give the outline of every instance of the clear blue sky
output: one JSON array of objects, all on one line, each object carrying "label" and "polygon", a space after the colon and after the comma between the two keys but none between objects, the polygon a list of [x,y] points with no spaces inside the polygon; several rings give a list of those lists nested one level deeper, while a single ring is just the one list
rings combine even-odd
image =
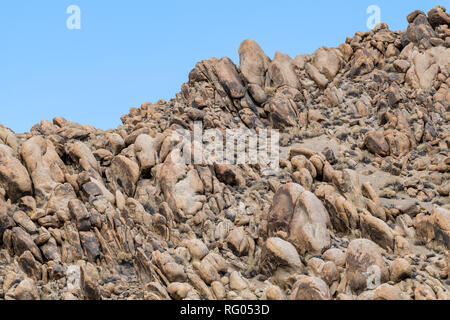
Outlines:
[{"label": "clear blue sky", "polygon": [[[428,10],[438,4],[450,8],[449,1],[399,0],[286,1],[238,0],[217,1],[89,0],[0,0],[0,122],[18,132],[25,132],[41,120],[61,116],[73,121],[90,124],[103,129],[114,128],[120,124],[120,116],[127,113],[130,107],[146,102],[154,102],[161,98],[168,100],[178,92],[196,62],[215,56],[220,57],[227,56],[239,63],[237,50],[241,41],[247,38],[255,39],[271,58],[277,50],[293,56],[313,52],[322,45],[337,46],[358,31],[366,31],[367,7],[374,4],[381,8],[381,18],[394,30],[407,28],[406,15],[415,9]],[[81,30],[67,30],[67,7],[74,4],[81,8]]]}]

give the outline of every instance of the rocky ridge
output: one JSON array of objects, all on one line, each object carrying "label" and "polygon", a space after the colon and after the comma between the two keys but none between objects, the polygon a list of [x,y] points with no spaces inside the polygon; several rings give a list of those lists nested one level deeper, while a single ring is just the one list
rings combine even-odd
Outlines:
[{"label": "rocky ridge", "polygon": [[[105,131],[59,118],[42,121],[27,133],[18,134],[0,125],[0,299],[156,299],[300,299],[421,300],[450,299],[449,259],[450,235],[450,134],[450,16],[442,6],[428,12],[414,11],[407,18],[409,25],[406,31],[391,31],[384,22],[371,31],[358,32],[336,48],[321,47],[313,54],[292,58],[278,51],[271,60],[255,41],[245,40],[239,48],[240,66],[226,58],[198,62],[174,100],[144,104],[120,118],[124,124],[115,129]],[[204,129],[272,128],[280,130],[281,144],[280,170],[272,176],[264,176],[259,165],[189,165],[173,160],[181,155],[170,136],[178,129],[193,131],[194,121],[202,121]]]}]

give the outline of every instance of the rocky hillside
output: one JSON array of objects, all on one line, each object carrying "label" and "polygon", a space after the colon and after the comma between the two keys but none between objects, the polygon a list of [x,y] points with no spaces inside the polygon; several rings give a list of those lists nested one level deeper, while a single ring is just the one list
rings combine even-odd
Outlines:
[{"label": "rocky hillside", "polygon": [[[313,55],[299,55],[294,59],[278,51],[271,60],[253,40],[244,40],[239,49],[240,65],[236,66],[229,58],[204,60],[198,63],[174,100],[143,104],[121,118],[123,126],[105,131],[59,118],[42,121],[28,132],[20,135],[0,125],[0,299],[416,299],[450,299],[450,199],[450,16],[442,6],[428,12],[414,11],[407,18],[409,25],[406,31],[391,31],[386,24],[380,24],[372,31],[358,32],[336,48],[321,47]],[[236,165],[217,163],[209,165],[186,164],[176,160],[181,154],[171,136],[178,129],[193,130],[194,121],[202,121],[204,129],[273,128],[280,131],[280,168],[274,175],[263,175],[258,164]]]}]

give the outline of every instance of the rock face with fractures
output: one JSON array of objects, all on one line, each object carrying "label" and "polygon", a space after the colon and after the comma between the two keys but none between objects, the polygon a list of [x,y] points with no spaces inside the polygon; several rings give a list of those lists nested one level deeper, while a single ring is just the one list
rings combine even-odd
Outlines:
[{"label": "rock face with fractures", "polygon": [[[278,51],[271,60],[254,40],[245,40],[239,47],[239,67],[228,58],[204,60],[196,65],[174,99],[143,104],[122,117],[122,126],[106,131],[72,122],[60,117],[40,122],[27,133],[17,134],[0,124],[0,299],[155,299],[291,299],[296,300],[363,299],[449,299],[450,193],[450,41],[449,14],[439,6],[427,12],[414,11],[407,18],[409,25],[406,31],[391,31],[386,24],[379,24],[374,30],[356,33],[337,48],[320,47],[315,53],[298,55],[294,59]],[[279,136],[278,170],[267,171],[261,163],[221,161],[206,142],[188,138],[196,129],[194,122],[201,122],[204,130],[215,129],[225,137],[227,130],[277,129]],[[229,159],[239,159],[250,147],[234,150]],[[200,146],[210,152],[197,158],[193,151]]]}]

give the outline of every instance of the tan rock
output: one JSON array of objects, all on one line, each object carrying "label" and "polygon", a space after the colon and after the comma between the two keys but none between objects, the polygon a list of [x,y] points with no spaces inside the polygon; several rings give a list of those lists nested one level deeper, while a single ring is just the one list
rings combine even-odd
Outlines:
[{"label": "tan rock", "polygon": [[391,280],[397,283],[407,278],[411,277],[412,273],[412,269],[410,263],[406,260],[402,258],[398,258],[392,262],[390,268],[390,270]]},{"label": "tan rock", "polygon": [[5,189],[7,196],[14,202],[23,196],[30,195],[32,191],[31,180],[26,169],[16,157],[15,157],[13,149],[5,145],[0,144],[0,187]]},{"label": "tan rock", "polygon": [[373,300],[405,300],[401,290],[394,286],[387,284],[382,284],[382,285],[378,287],[375,291]]},{"label": "tan rock", "polygon": [[331,300],[331,295],[329,289],[327,285],[322,279],[313,277],[304,276],[299,276],[297,282],[294,284],[290,298],[292,300]]},{"label": "tan rock", "polygon": [[270,60],[265,54],[259,45],[255,41],[248,39],[242,42],[238,50],[240,59],[240,65],[241,71],[244,77],[249,84],[255,84],[263,88],[265,84],[265,75],[270,64]]},{"label": "tan rock", "polygon": [[389,276],[389,272],[381,255],[379,247],[372,241],[365,239],[352,240],[347,249],[346,258],[346,274],[349,285],[354,292],[360,292],[366,289],[371,280],[373,280],[374,284],[379,283],[383,283],[387,281]]},{"label": "tan rock", "polygon": [[277,88],[283,86],[288,86],[292,88],[299,89],[299,82],[296,74],[294,70],[294,63],[293,59],[286,54],[280,52],[276,52],[274,58],[270,64],[268,70],[268,76],[271,81],[272,85]]}]

